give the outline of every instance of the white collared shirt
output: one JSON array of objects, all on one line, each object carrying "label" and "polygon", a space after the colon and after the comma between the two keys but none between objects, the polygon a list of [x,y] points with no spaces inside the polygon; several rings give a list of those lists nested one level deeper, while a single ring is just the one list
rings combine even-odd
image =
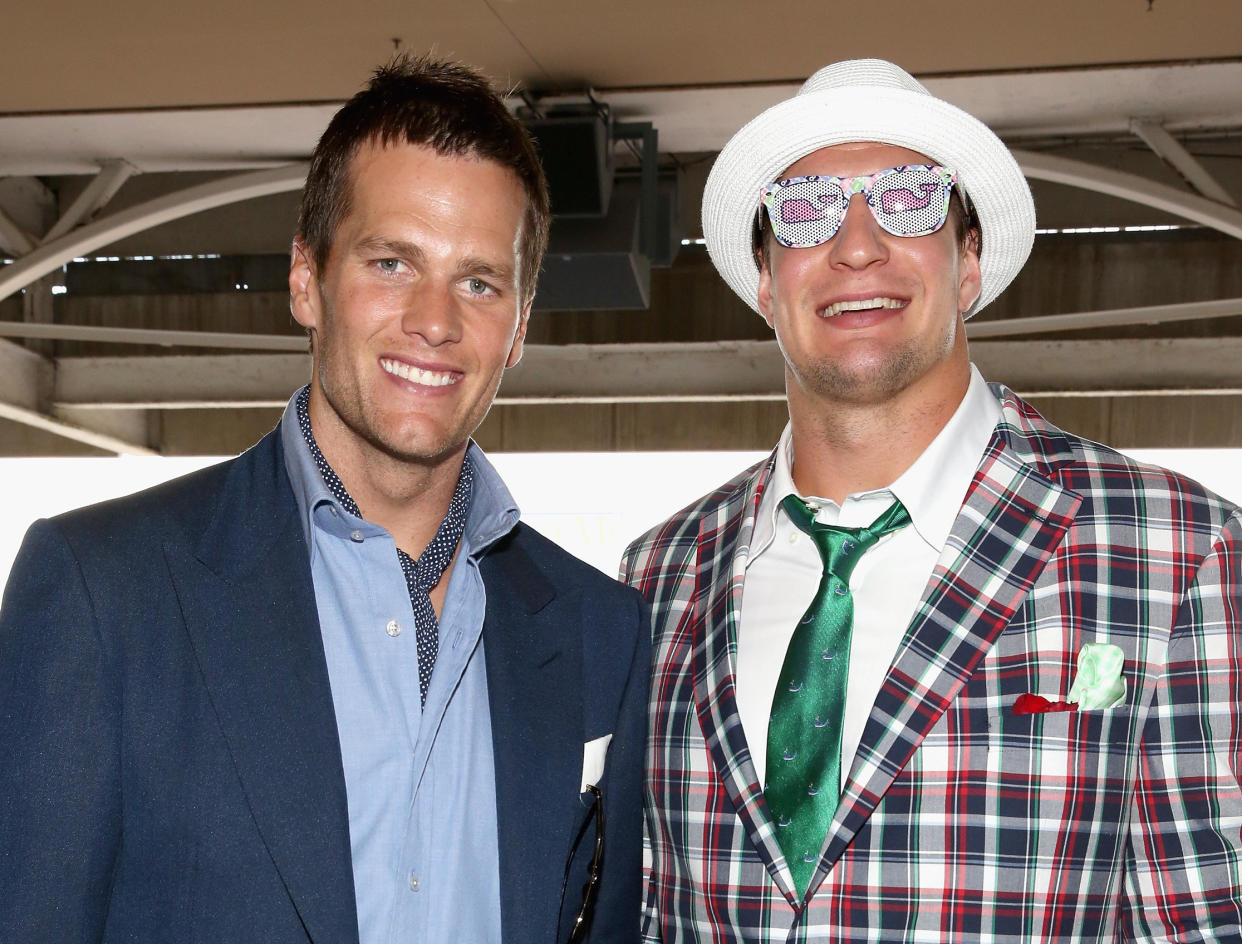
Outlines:
[{"label": "white collared shirt", "polygon": [[1000,406],[973,365],[968,390],[957,410],[916,461],[890,487],[849,495],[841,506],[827,499],[800,495],[792,480],[793,455],[791,426],[785,428],[778,447],[773,475],[761,498],[744,581],[735,671],[738,712],[761,783],[765,783],[767,734],[773,693],[794,628],[812,602],[822,575],[822,562],[813,541],[793,524],[779,503],[792,493],[820,507],[815,520],[830,525],[865,528],[899,498],[911,515],[912,525],[884,537],[857,563],[850,580],[855,612],[842,743],[842,780],[849,770],[876,695],[916,609],[1001,414]]}]

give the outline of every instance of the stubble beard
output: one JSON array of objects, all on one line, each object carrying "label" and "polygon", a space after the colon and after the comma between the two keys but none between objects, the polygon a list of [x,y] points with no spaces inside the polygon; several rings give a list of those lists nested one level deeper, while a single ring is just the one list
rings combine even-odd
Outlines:
[{"label": "stubble beard", "polygon": [[442,440],[419,442],[422,437],[414,436],[408,442],[386,433],[381,410],[373,397],[358,384],[356,378],[339,385],[335,383],[325,357],[317,373],[317,381],[326,404],[349,436],[366,444],[373,452],[404,465],[433,466],[458,450],[460,444],[447,442],[452,436],[444,436]]},{"label": "stubble beard", "polygon": [[798,365],[786,356],[787,366],[800,387],[818,400],[858,406],[875,406],[892,402],[903,392],[950,357],[956,340],[956,324],[951,322],[934,348],[922,345],[917,338],[910,338],[898,348],[887,352],[880,358],[854,363],[825,358]]}]

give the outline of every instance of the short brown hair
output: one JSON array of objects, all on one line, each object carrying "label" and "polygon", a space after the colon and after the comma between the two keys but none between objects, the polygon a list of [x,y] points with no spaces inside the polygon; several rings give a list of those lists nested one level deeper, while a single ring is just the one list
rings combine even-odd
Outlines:
[{"label": "short brown hair", "polygon": [[480,73],[457,62],[401,54],[375,72],[370,82],[335,114],[314,150],[300,205],[298,230],[319,269],[324,268],[338,225],[351,206],[350,168],[352,160],[364,143],[423,145],[444,156],[463,156],[493,161],[514,172],[522,184],[527,200],[519,247],[518,286],[524,303],[532,298],[547,240],[551,214],[547,184],[531,137]]}]

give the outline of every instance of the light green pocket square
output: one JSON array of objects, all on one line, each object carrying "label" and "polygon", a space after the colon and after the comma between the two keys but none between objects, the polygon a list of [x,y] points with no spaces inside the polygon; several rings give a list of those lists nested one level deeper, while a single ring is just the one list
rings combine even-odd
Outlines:
[{"label": "light green pocket square", "polygon": [[1124,655],[1120,647],[1105,643],[1088,643],[1083,645],[1078,655],[1076,678],[1068,693],[1068,700],[1077,703],[1079,710],[1098,710],[1117,708],[1125,703],[1127,692],[1127,682],[1122,673]]}]

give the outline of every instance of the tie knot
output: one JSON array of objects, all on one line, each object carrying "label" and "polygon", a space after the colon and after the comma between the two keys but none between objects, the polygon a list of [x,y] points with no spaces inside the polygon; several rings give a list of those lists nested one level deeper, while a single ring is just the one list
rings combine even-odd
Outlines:
[{"label": "tie knot", "polygon": [[827,525],[817,522],[813,511],[797,496],[792,494],[783,499],[782,505],[794,525],[809,535],[816,544],[826,569],[846,580],[863,553],[882,537],[907,525],[912,519],[901,501],[896,500],[867,527],[853,528]]}]

